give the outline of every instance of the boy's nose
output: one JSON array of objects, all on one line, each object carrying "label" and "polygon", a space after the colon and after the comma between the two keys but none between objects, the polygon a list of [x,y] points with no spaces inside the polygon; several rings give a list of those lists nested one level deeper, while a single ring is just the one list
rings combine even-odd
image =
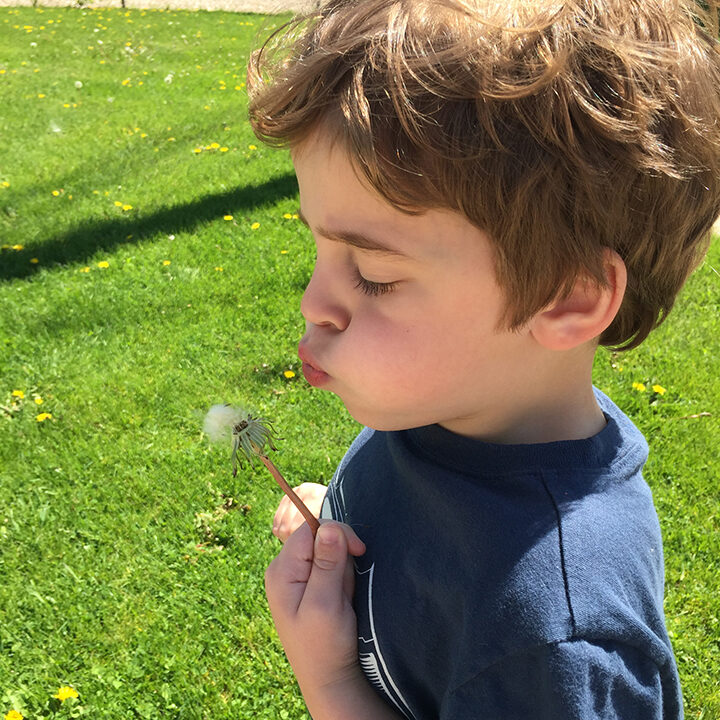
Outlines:
[{"label": "boy's nose", "polygon": [[312,324],[320,326],[330,326],[337,330],[342,331],[346,329],[350,321],[350,313],[340,300],[337,288],[340,280],[327,270],[319,270],[317,264],[301,300],[301,312],[306,321]]}]

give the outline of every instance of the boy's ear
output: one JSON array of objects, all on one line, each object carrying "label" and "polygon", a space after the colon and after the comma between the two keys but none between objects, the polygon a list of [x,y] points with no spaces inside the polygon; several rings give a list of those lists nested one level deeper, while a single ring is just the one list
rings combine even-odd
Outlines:
[{"label": "boy's ear", "polygon": [[624,262],[617,253],[609,248],[604,248],[603,255],[606,282],[604,286],[598,286],[594,281],[584,277],[578,277],[569,296],[554,302],[531,319],[529,328],[536,341],[545,348],[558,351],[571,349],[600,336],[615,318],[623,299],[627,281],[627,274]]}]

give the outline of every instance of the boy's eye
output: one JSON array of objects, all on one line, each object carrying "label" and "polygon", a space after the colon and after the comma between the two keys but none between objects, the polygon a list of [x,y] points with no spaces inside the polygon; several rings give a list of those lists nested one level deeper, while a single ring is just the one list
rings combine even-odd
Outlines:
[{"label": "boy's eye", "polygon": [[363,277],[356,268],[356,282],[355,287],[365,294],[367,295],[374,296],[381,295],[390,292],[395,289],[397,282],[381,283],[372,281]]}]

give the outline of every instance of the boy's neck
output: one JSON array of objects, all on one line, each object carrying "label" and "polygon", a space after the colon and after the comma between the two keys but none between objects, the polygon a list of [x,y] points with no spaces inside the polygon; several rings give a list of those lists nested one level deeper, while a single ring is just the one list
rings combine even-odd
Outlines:
[{"label": "boy's neck", "polygon": [[555,353],[538,364],[532,372],[509,388],[500,406],[485,408],[475,416],[439,423],[444,427],[453,432],[487,442],[503,444],[531,444],[584,439],[594,436],[606,426],[605,417],[596,400],[592,383],[592,357],[580,363],[577,356],[571,357],[572,353]]}]

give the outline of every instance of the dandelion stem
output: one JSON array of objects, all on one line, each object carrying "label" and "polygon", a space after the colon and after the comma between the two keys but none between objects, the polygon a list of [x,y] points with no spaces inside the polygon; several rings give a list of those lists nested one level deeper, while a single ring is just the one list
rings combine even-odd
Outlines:
[{"label": "dandelion stem", "polygon": [[257,453],[257,455],[280,486],[285,494],[287,495],[304,517],[311,529],[314,538],[319,527],[319,522],[313,515],[309,509],[289,485],[272,461],[265,454]]}]

